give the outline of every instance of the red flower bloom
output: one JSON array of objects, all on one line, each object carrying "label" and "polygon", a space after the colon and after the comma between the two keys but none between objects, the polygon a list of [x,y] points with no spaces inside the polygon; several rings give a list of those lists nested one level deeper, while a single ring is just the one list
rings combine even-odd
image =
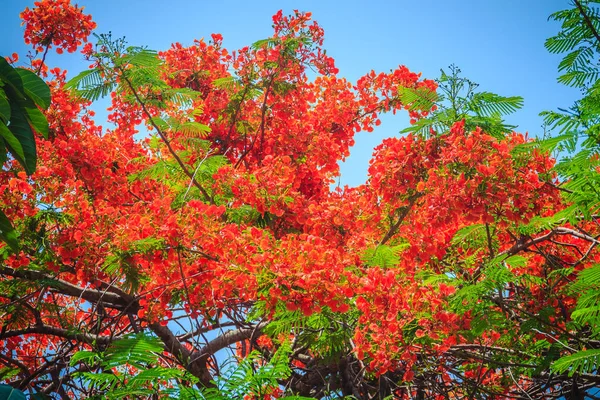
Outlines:
[{"label": "red flower bloom", "polygon": [[83,7],[79,7],[71,5],[69,0],[42,0],[34,3],[35,7],[32,9],[27,8],[21,13],[22,23],[25,27],[24,39],[27,44],[31,44],[36,47],[37,51],[42,52],[45,47],[51,48],[54,44],[59,55],[64,50],[71,52],[75,52],[78,46],[87,41],[87,37],[96,26],[96,23],[92,21],[91,16],[83,14]]}]

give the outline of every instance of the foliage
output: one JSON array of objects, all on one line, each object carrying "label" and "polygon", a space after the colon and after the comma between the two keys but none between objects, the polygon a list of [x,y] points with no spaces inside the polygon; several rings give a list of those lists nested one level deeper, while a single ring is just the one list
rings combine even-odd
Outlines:
[{"label": "foliage", "polygon": [[[39,108],[46,109],[50,106],[50,91],[44,81],[31,71],[23,68],[13,68],[4,57],[0,57],[0,136],[2,140],[0,147],[0,163],[4,164],[7,160],[7,152],[25,169],[27,174],[32,174],[35,170],[37,160],[34,131],[48,137],[48,124],[46,119]],[[0,210],[0,240],[4,241],[14,249],[18,249],[18,242],[17,235],[10,221],[2,210]]]},{"label": "foliage", "polygon": [[[167,398],[190,399],[201,399],[201,393],[189,386],[198,380],[182,369],[159,366],[159,356],[162,352],[164,345],[156,338],[139,333],[139,335],[120,339],[111,343],[105,351],[100,352],[80,351],[74,354],[70,362],[71,366],[80,366],[82,371],[75,372],[74,376],[82,380],[88,388],[89,398],[125,399],[134,396],[145,396],[149,397],[160,394],[168,394]],[[85,371],[94,370],[94,373]]]},{"label": "foliage", "polygon": [[0,384],[0,394],[4,399],[9,400],[22,400],[26,399],[24,393],[11,387],[11,386],[3,384]]},{"label": "foliage", "polygon": [[492,136],[501,137],[506,133],[514,130],[516,126],[505,124],[503,117],[523,107],[523,98],[518,96],[507,97],[488,92],[480,92],[476,91],[479,85],[464,77],[460,76],[461,70],[454,65],[449,66],[450,75],[441,69],[441,77],[435,81],[439,84],[437,94],[419,89],[401,88],[399,96],[403,103],[415,108],[432,110],[430,114],[423,118],[411,120],[411,126],[402,130],[401,133],[415,132],[422,135],[427,135],[438,132],[444,132],[450,129],[454,123],[464,119],[468,130],[474,130],[477,126]]}]

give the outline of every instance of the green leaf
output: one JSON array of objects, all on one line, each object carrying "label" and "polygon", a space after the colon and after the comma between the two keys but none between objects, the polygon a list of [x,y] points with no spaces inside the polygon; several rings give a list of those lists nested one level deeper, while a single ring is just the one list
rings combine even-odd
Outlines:
[{"label": "green leaf", "polygon": [[8,148],[15,158],[21,162],[25,159],[24,149],[19,141],[9,129],[4,122],[0,121],[0,135],[4,140]]},{"label": "green leaf", "polygon": [[505,262],[507,264],[511,267],[515,268],[516,267],[523,267],[527,266],[528,262],[528,259],[522,256],[518,255],[514,255],[506,259]]},{"label": "green leaf", "polygon": [[21,160],[17,159],[23,166],[28,174],[32,174],[35,170],[36,166],[37,158],[36,148],[34,134],[27,120],[27,117],[23,114],[21,109],[15,109],[12,114],[10,124],[8,128],[19,141],[23,149],[24,158]]},{"label": "green leaf", "polygon": [[169,129],[171,127],[170,126],[163,118],[157,117],[152,117],[151,120],[151,122],[157,126],[161,131],[165,131]]},{"label": "green leaf", "polygon": [[586,350],[580,351],[568,356],[562,357],[552,364],[551,369],[555,372],[560,374],[568,371],[568,376],[570,377],[577,373],[593,373],[597,371],[598,366],[600,363],[600,349],[593,349],[591,350]]},{"label": "green leaf", "polygon": [[390,268],[396,265],[400,262],[399,254],[410,246],[406,243],[395,246],[380,245],[374,248],[366,250],[363,256],[363,260],[370,266],[378,266],[384,268]]},{"label": "green leaf", "polygon": [[17,234],[7,216],[0,210],[0,240],[1,240],[8,244],[9,247],[15,251],[19,251],[19,244]]},{"label": "green leaf", "polygon": [[256,50],[260,49],[264,47],[268,48],[272,47],[277,44],[277,39],[269,38],[265,39],[262,39],[255,42],[251,45],[251,48]]},{"label": "green leaf", "polygon": [[195,134],[201,137],[206,137],[208,133],[212,130],[206,125],[197,122],[189,121],[177,126],[177,131],[188,135]]},{"label": "green leaf", "polygon": [[76,89],[82,86],[88,86],[98,84],[102,82],[102,80],[98,69],[92,69],[83,71],[74,77],[67,81],[64,87],[66,89]]},{"label": "green leaf", "polygon": [[162,62],[158,57],[157,52],[153,50],[137,48],[134,47],[126,49],[128,53],[134,53],[129,60],[129,64],[139,67],[155,67],[159,66]]},{"label": "green leaf", "polygon": [[17,375],[21,372],[18,368],[4,367],[0,369],[0,380],[8,380]]},{"label": "green leaf", "polygon": [[15,101],[19,99],[24,99],[25,97],[23,83],[21,78],[19,74],[16,69],[11,66],[5,59],[4,57],[0,57],[0,82],[4,82],[9,85],[9,88],[15,93],[18,98],[14,99]]},{"label": "green leaf", "polygon": [[456,233],[452,239],[452,244],[460,244],[466,241],[475,240],[479,240],[485,237],[486,232],[485,229],[485,224],[473,224],[475,225],[470,225],[460,229]]},{"label": "green leaf", "polygon": [[49,131],[48,121],[42,112],[38,108],[34,106],[26,106],[22,108],[29,123],[37,132],[43,135],[47,140]]},{"label": "green leaf", "polygon": [[409,88],[401,86],[398,89],[398,96],[403,105],[409,106],[411,110],[430,110],[438,99],[438,94],[430,89],[425,87],[415,88]]},{"label": "green leaf", "polygon": [[216,79],[213,81],[213,85],[218,88],[227,89],[228,89],[232,88],[235,84],[235,80],[233,76],[227,76],[229,77],[224,77]]},{"label": "green leaf", "polygon": [[104,367],[110,368],[128,363],[135,366],[145,363],[154,363],[157,359],[156,353],[163,352],[163,347],[162,343],[159,339],[149,336],[140,335],[119,340],[112,343],[106,351],[106,356],[103,362]]},{"label": "green leaf", "polygon": [[7,400],[26,400],[26,396],[23,392],[5,384],[0,384],[0,399]]},{"label": "green leaf", "polygon": [[515,96],[507,97],[488,92],[481,92],[473,95],[471,102],[471,108],[477,113],[488,117],[494,114],[504,115],[512,113],[523,107],[523,98],[519,96]]},{"label": "green leaf", "polygon": [[8,99],[4,91],[0,86],[0,122],[8,123],[10,119],[11,113],[11,107],[9,103]]},{"label": "green leaf", "polygon": [[93,362],[98,356],[98,354],[94,352],[88,351],[78,351],[71,357],[70,364],[72,366],[76,365],[79,361],[84,361],[84,363],[89,365],[93,363]]},{"label": "green leaf", "polygon": [[65,88],[75,90],[76,94],[81,97],[89,100],[94,101],[107,95],[113,90],[116,85],[115,80],[105,80],[101,74],[100,69],[90,69],[82,72],[68,81],[65,86]]},{"label": "green leaf", "polygon": [[47,109],[51,103],[51,94],[50,89],[42,79],[34,73],[32,71],[20,68],[16,68],[17,74],[19,74],[23,84],[25,94],[31,98],[35,104],[43,109]]}]

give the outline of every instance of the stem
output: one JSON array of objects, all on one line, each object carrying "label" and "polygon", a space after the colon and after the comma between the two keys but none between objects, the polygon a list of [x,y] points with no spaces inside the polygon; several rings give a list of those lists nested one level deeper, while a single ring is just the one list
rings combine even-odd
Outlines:
[{"label": "stem", "polygon": [[383,245],[388,242],[391,238],[397,231],[401,224],[404,220],[412,208],[417,199],[421,195],[413,195],[409,200],[409,204],[403,207],[397,220],[391,227],[379,244],[379,246]]},{"label": "stem", "polygon": [[[39,75],[44,64],[45,64],[45,60],[49,50],[50,46],[50,44],[48,44],[45,49],[41,62],[36,72],[36,75]],[[50,43],[51,42],[52,36],[52,34],[49,39]]]},{"label": "stem", "polygon": [[591,32],[598,42],[598,45],[600,45],[600,34],[596,30],[591,20],[587,14],[584,8],[579,0],[574,0],[574,2],[578,9],[586,25],[590,30]]},{"label": "stem", "polygon": [[[268,83],[267,83],[264,97],[263,102],[261,108],[261,122],[259,128],[260,132],[261,148],[261,153],[263,145],[265,132],[265,122],[267,105],[267,101],[275,75],[274,73],[270,78]],[[238,168],[241,163],[254,146],[257,140],[256,137],[247,149],[245,149],[239,160],[236,163],[234,168]]]},{"label": "stem", "polygon": [[159,136],[165,144],[170,153],[175,159],[186,175],[190,178],[192,183],[197,187],[204,197],[206,201],[214,205],[215,204],[213,199],[199,182],[195,178],[194,174],[190,172],[185,164],[177,154],[166,136],[153,120],[152,116],[143,101],[139,96],[128,77],[125,75],[125,71],[120,67],[117,68],[121,74],[121,77],[127,84],[132,93],[141,107],[148,120],[152,126],[157,132]]}]

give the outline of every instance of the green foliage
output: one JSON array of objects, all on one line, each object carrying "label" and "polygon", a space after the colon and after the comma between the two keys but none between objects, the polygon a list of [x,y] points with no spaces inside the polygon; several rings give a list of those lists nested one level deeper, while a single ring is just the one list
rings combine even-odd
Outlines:
[{"label": "green foliage", "polygon": [[95,69],[86,70],[69,80],[65,86],[66,89],[77,89],[77,94],[83,98],[93,101],[106,96],[112,91],[115,85],[115,80],[105,80],[99,68],[93,68]]},{"label": "green foliage", "polygon": [[593,335],[600,335],[600,264],[597,264],[592,267],[580,271],[576,280],[571,285],[571,289],[574,294],[580,294],[575,309],[572,313],[572,319],[582,326],[587,325]]},{"label": "green foliage", "polygon": [[596,34],[600,31],[600,10],[595,1],[580,0],[579,5],[573,8],[556,12],[551,15],[550,19],[561,22],[561,31],[556,35],[547,39],[545,45],[548,51],[555,54],[560,54],[568,52],[560,63],[558,69],[564,74],[559,77],[559,82],[572,86],[581,87],[595,84],[600,77],[600,72],[597,67],[597,54],[600,49],[600,43]]},{"label": "green foliage", "polygon": [[18,250],[19,246],[18,237],[16,232],[11,222],[7,216],[0,210],[0,239],[9,245],[12,250]]},{"label": "green foliage", "polygon": [[452,244],[457,245],[461,245],[464,247],[469,247],[474,244],[478,244],[480,245],[485,243],[487,237],[486,235],[485,224],[472,224],[474,225],[469,225],[462,228],[458,231],[456,233],[452,239]]},{"label": "green foliage", "polygon": [[[111,35],[96,35],[98,42],[94,56],[98,61],[98,67],[81,73],[67,82],[65,87],[72,90],[81,97],[93,101],[105,96],[113,91],[123,96],[132,103],[138,103],[165,108],[167,104],[175,105],[184,109],[190,107],[193,99],[200,95],[197,91],[186,88],[174,89],[165,82],[161,76],[162,60],[158,58],[158,52],[141,47],[127,46],[124,39],[113,40]],[[192,130],[198,130],[204,133],[209,129],[204,126],[193,126],[187,123],[186,128]]]},{"label": "green foliage", "polygon": [[[0,165],[6,162],[8,153],[19,162],[28,174],[32,174],[36,169],[37,157],[34,132],[36,131],[47,138],[48,134],[48,122],[40,109],[47,109],[51,101],[50,89],[41,78],[31,71],[19,68],[13,68],[4,57],[0,57]],[[0,239],[6,243],[14,250],[18,250],[19,246],[17,235],[10,221],[0,209]]]},{"label": "green foliage", "polygon": [[311,348],[317,357],[327,360],[334,359],[349,348],[353,333],[348,327],[355,316],[353,312],[345,313],[334,313],[328,307],[323,307],[320,312],[314,313],[307,317],[299,310],[289,311],[284,304],[278,304],[273,320],[264,328],[264,332],[271,337],[277,337],[282,334],[294,333],[297,347]]},{"label": "green foliage", "polygon": [[[561,159],[555,168],[560,177],[563,196],[570,207],[546,221],[539,221],[547,228],[562,221],[568,221],[575,226],[582,220],[590,220],[600,209],[600,175],[598,174],[600,150],[600,51],[600,10],[598,1],[584,0],[574,0],[572,8],[554,13],[549,18],[561,22],[561,28],[558,34],[548,39],[545,44],[548,52],[565,55],[557,68],[561,74],[558,79],[560,83],[581,89],[582,97],[567,109],[561,108],[556,111],[546,111],[541,114],[549,128],[558,132],[558,136],[539,141],[536,146],[545,151],[554,151]],[[577,330],[588,330],[592,337],[597,337],[600,331],[600,266],[596,265],[579,272],[577,279],[569,286],[572,293],[578,297],[577,305],[570,315]],[[596,373],[600,362],[600,349],[584,349],[560,358],[550,366],[555,373],[566,373],[570,376],[577,373]],[[569,273],[565,271],[556,273]]]},{"label": "green foliage", "polygon": [[409,247],[409,243],[403,243],[395,246],[379,245],[375,248],[367,249],[363,255],[363,259],[366,264],[370,266],[378,266],[382,268],[390,268],[396,266],[400,261],[400,254]]},{"label": "green foliage", "polygon": [[[112,342],[103,352],[81,351],[74,354],[70,362],[72,368],[81,365],[93,372],[76,372],[93,394],[90,399],[123,399],[143,397],[148,398],[155,395],[167,396],[174,399],[237,400],[249,394],[261,397],[280,387],[278,382],[290,376],[289,358],[292,351],[290,343],[283,343],[275,353],[267,360],[256,350],[239,362],[233,362],[229,368],[225,367],[215,382],[216,387],[199,390],[195,385],[198,380],[187,372],[178,368],[159,366],[160,362],[159,356],[165,348],[159,339],[145,334],[139,334]],[[299,400],[308,399],[298,396],[290,396],[282,398]]]},{"label": "green foliage", "polygon": [[416,88],[409,88],[401,86],[398,90],[398,96],[401,103],[407,106],[412,110],[429,110],[440,100],[438,94],[424,87]]},{"label": "green foliage", "polygon": [[110,276],[120,279],[120,283],[123,288],[131,293],[136,292],[140,285],[146,278],[142,275],[137,266],[131,263],[131,256],[135,254],[151,254],[155,251],[164,249],[164,240],[151,237],[132,242],[132,247],[128,250],[113,254],[108,256],[105,261],[102,268]]},{"label": "green foliage", "polygon": [[413,110],[431,109],[434,105],[438,108],[426,117],[417,120],[415,124],[402,130],[401,133],[414,132],[428,137],[431,130],[438,132],[446,132],[455,123],[464,119],[466,130],[473,130],[477,127],[482,128],[486,133],[498,137],[503,137],[505,133],[513,130],[516,126],[509,125],[504,122],[503,117],[516,111],[523,106],[523,99],[518,96],[507,97],[488,92],[476,92],[479,85],[466,78],[460,76],[461,70],[452,64],[448,75],[443,69],[438,82],[438,94],[436,95],[422,89],[400,89],[399,98]]},{"label": "green foliage", "polygon": [[573,211],[573,215],[589,218],[600,208],[600,181],[596,169],[599,165],[598,159],[600,148],[600,67],[598,60],[600,56],[600,10],[596,1],[576,1],[574,8],[553,13],[550,18],[562,23],[560,32],[546,41],[546,47],[550,52],[558,54],[567,53],[559,65],[559,71],[563,74],[557,79],[563,84],[579,88],[583,96],[569,108],[543,112],[545,122],[550,128],[559,132],[559,136],[545,139],[538,144],[540,148],[558,151],[562,158],[555,168],[561,177],[567,201],[578,206]]},{"label": "green foliage", "polygon": [[138,396],[148,396],[163,394],[171,394],[169,398],[188,399],[201,399],[199,392],[192,385],[198,380],[182,369],[157,366],[159,362],[159,355],[165,348],[159,339],[144,334],[140,334],[115,341],[103,352],[82,351],[75,353],[70,362],[72,367],[82,364],[95,372],[80,372],[76,373],[95,394],[90,398],[97,399],[123,399]]},{"label": "green foliage", "polygon": [[22,391],[15,389],[8,385],[4,384],[0,384],[0,397],[1,399],[10,400],[25,400],[26,398],[25,394]]},{"label": "green foliage", "polygon": [[567,372],[569,376],[573,376],[576,373],[593,373],[597,372],[597,367],[600,363],[600,349],[593,349],[591,350],[583,350],[561,358],[556,361],[551,365],[551,369],[555,372],[560,374]]},{"label": "green foliage", "polygon": [[[223,372],[221,377],[216,380],[217,387],[206,389],[202,391],[202,397],[206,400],[234,400],[241,399],[248,395],[261,399],[266,395],[271,393],[275,390],[279,389],[279,381],[284,380],[290,376],[292,372],[289,366],[289,358],[292,352],[291,345],[285,341],[266,363],[264,358],[258,351],[254,351],[242,360],[234,364]],[[298,396],[286,396],[279,398],[290,400],[310,400],[309,398]]]},{"label": "green foliage", "polygon": [[0,161],[4,162],[8,151],[21,164],[28,174],[32,174],[35,170],[37,160],[34,131],[40,133],[46,138],[48,134],[48,123],[45,117],[38,108],[47,109],[51,100],[49,87],[36,74],[26,69],[14,68],[2,57],[0,57],[0,134],[4,146],[0,146]]}]

